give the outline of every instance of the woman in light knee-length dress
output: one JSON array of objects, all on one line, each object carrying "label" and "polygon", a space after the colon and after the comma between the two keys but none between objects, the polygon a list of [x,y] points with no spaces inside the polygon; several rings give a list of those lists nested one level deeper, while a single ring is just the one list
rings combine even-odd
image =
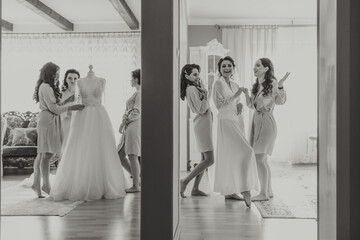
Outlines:
[{"label": "woman in light knee-length dress", "polygon": [[287,73],[278,83],[274,75],[274,68],[270,59],[266,58],[262,58],[257,60],[254,67],[254,74],[257,78],[255,83],[251,91],[251,97],[246,88],[245,94],[248,107],[254,109],[254,113],[250,137],[250,142],[255,152],[261,189],[259,195],[253,197],[252,201],[265,201],[273,197],[273,193],[271,183],[271,174],[270,167],[268,163],[268,155],[271,155],[273,150],[277,134],[277,128],[273,113],[275,105],[280,105],[286,103],[286,93],[283,88],[283,83],[290,73]]},{"label": "woman in light knee-length dress", "polygon": [[[43,197],[41,190],[42,190],[49,194],[51,189],[49,176],[50,174],[50,160],[54,154],[58,154],[61,153],[62,141],[62,134],[60,114],[67,111],[75,111],[84,109],[84,105],[76,104],[69,106],[60,106],[59,103],[61,96],[58,80],[60,68],[55,64],[51,62],[47,62],[42,68],[40,72],[40,76],[35,88],[34,97],[35,102],[39,102],[39,106],[41,111],[38,116],[37,133],[38,131],[37,146],[37,156],[34,162],[34,178],[32,188],[40,199]],[[43,186],[40,189],[40,167],[43,180]]]},{"label": "woman in light knee-length dress", "polygon": [[193,113],[197,114],[193,121],[194,121],[194,131],[198,150],[201,152],[202,160],[193,170],[188,176],[180,180],[180,194],[182,198],[186,197],[184,193],[187,185],[193,178],[196,178],[191,192],[191,196],[207,196],[204,192],[199,189],[199,185],[205,170],[214,163],[214,159],[212,135],[212,114],[208,100],[211,92],[212,82],[208,84],[209,87],[207,91],[199,78],[200,66],[195,64],[186,64],[181,71],[181,90],[180,94],[182,100],[186,100],[189,107]]},{"label": "woman in light knee-length dress", "polygon": [[140,191],[140,167],[139,160],[141,156],[141,100],[140,69],[137,69],[131,72],[131,86],[136,88],[136,92],[127,100],[126,105],[126,111],[123,117],[122,123],[119,128],[119,132],[122,133],[122,137],[120,143],[117,148],[119,157],[122,165],[129,174],[131,174],[133,182],[133,186],[125,190],[128,193],[135,193]]},{"label": "woman in light knee-length dress", "polygon": [[241,200],[240,193],[244,196],[245,203],[249,208],[251,205],[251,195],[250,190],[258,190],[258,180],[255,155],[251,147],[245,137],[242,125],[243,124],[241,112],[242,108],[239,97],[243,90],[235,82],[231,80],[234,70],[235,65],[234,60],[228,56],[219,60],[218,65],[218,69],[221,76],[214,84],[214,89],[213,100],[218,110],[217,143],[217,148],[215,170],[214,191],[219,192],[227,199],[232,199]]}]

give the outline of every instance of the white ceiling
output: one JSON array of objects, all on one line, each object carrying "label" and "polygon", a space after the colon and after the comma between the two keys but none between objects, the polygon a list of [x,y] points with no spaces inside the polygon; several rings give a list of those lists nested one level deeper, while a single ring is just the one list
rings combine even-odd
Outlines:
[{"label": "white ceiling", "polygon": [[[256,24],[316,24],[317,0],[185,0],[187,5],[188,19],[188,25],[211,25]],[[119,14],[112,5],[109,0],[40,0],[46,5],[51,8],[74,24],[74,32],[89,31],[128,31],[130,30]],[[14,32],[65,32],[47,20],[33,12],[21,3],[19,3],[25,0],[2,0],[2,6],[1,10],[3,19],[14,24]],[[141,24],[141,0],[126,0],[128,5]]]},{"label": "white ceiling", "polygon": [[317,0],[187,0],[188,16],[189,16],[188,21],[189,25],[212,25],[253,24],[299,24],[316,23],[317,9]]},{"label": "white ceiling", "polygon": [[[55,11],[74,24],[74,31],[128,31],[130,29],[123,20],[120,15],[115,9],[109,0],[42,0],[40,1]],[[64,31],[29,9],[24,5],[19,2],[24,0],[2,0],[2,19],[3,19],[14,24],[14,32],[43,32],[62,32]],[[133,12],[140,25],[141,19],[140,20],[141,11],[141,0],[126,0],[129,7]]]}]

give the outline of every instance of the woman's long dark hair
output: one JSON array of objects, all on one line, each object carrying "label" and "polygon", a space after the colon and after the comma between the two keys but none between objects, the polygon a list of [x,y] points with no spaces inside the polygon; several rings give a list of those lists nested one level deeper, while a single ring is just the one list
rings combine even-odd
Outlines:
[{"label": "woman's long dark hair", "polygon": [[200,73],[200,66],[196,64],[187,64],[182,68],[181,73],[181,79],[180,92],[180,96],[182,100],[185,100],[186,94],[186,89],[188,85],[195,85],[185,77],[185,75],[189,75],[192,73],[193,69],[197,69]]},{"label": "woman's long dark hair", "polygon": [[51,62],[49,62],[44,65],[40,71],[40,75],[38,80],[36,84],[35,90],[33,95],[33,99],[34,99],[36,103],[39,102],[39,90],[41,83],[45,83],[49,84],[52,89],[53,89],[56,100],[56,102],[59,102],[62,94],[60,92],[59,85],[58,81],[55,85],[55,81],[56,73],[60,68],[55,64]]},{"label": "woman's long dark hair", "polygon": [[[273,84],[272,83],[274,79],[276,80],[275,76],[274,75],[274,67],[272,61],[268,58],[260,58],[261,63],[264,67],[268,67],[268,71],[266,72],[264,77],[265,81],[262,83],[264,96],[268,96],[271,92],[272,93]],[[257,95],[259,88],[259,81],[257,77],[255,84],[254,82],[253,87],[251,91],[253,95]]]},{"label": "woman's long dark hair", "polygon": [[133,78],[136,79],[137,79],[137,83],[139,86],[141,82],[140,77],[140,69],[135,69],[135,70],[131,72]]},{"label": "woman's long dark hair", "polygon": [[78,76],[78,78],[80,78],[80,74],[77,70],[73,69],[70,69],[66,71],[63,82],[61,89],[62,91],[66,91],[64,90],[68,89],[68,84],[66,80],[68,76],[70,73],[75,74],[79,75]]}]

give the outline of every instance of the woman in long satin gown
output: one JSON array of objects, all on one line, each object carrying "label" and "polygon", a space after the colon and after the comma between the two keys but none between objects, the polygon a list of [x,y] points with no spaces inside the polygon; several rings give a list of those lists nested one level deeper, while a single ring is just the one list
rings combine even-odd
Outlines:
[{"label": "woman in long satin gown", "polygon": [[258,177],[255,156],[254,152],[245,137],[241,124],[241,117],[242,105],[240,102],[239,97],[243,90],[235,82],[231,80],[235,65],[234,60],[228,56],[219,60],[218,65],[218,69],[221,76],[214,84],[214,91],[213,98],[215,105],[218,110],[217,143],[217,147],[215,168],[214,191],[219,192],[228,199],[232,199],[241,200],[240,193],[244,196],[245,203],[249,208],[251,205],[251,195],[250,191],[258,189]]}]

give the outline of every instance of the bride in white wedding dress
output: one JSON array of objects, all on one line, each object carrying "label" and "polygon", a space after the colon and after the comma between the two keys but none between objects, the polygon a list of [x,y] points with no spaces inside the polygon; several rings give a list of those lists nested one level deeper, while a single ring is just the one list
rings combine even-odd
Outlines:
[{"label": "bride in white wedding dress", "polygon": [[105,79],[96,77],[90,65],[89,74],[84,78],[77,80],[78,101],[86,106],[80,114],[73,114],[68,138],[62,154],[62,159],[58,167],[55,178],[50,191],[50,198],[56,201],[63,200],[71,200],[75,201],[80,200],[91,201],[103,198],[108,199],[115,199],[125,196],[125,190],[128,186],[124,174],[117,152],[115,138],[111,122],[107,112],[101,101],[104,91],[105,83]]}]

